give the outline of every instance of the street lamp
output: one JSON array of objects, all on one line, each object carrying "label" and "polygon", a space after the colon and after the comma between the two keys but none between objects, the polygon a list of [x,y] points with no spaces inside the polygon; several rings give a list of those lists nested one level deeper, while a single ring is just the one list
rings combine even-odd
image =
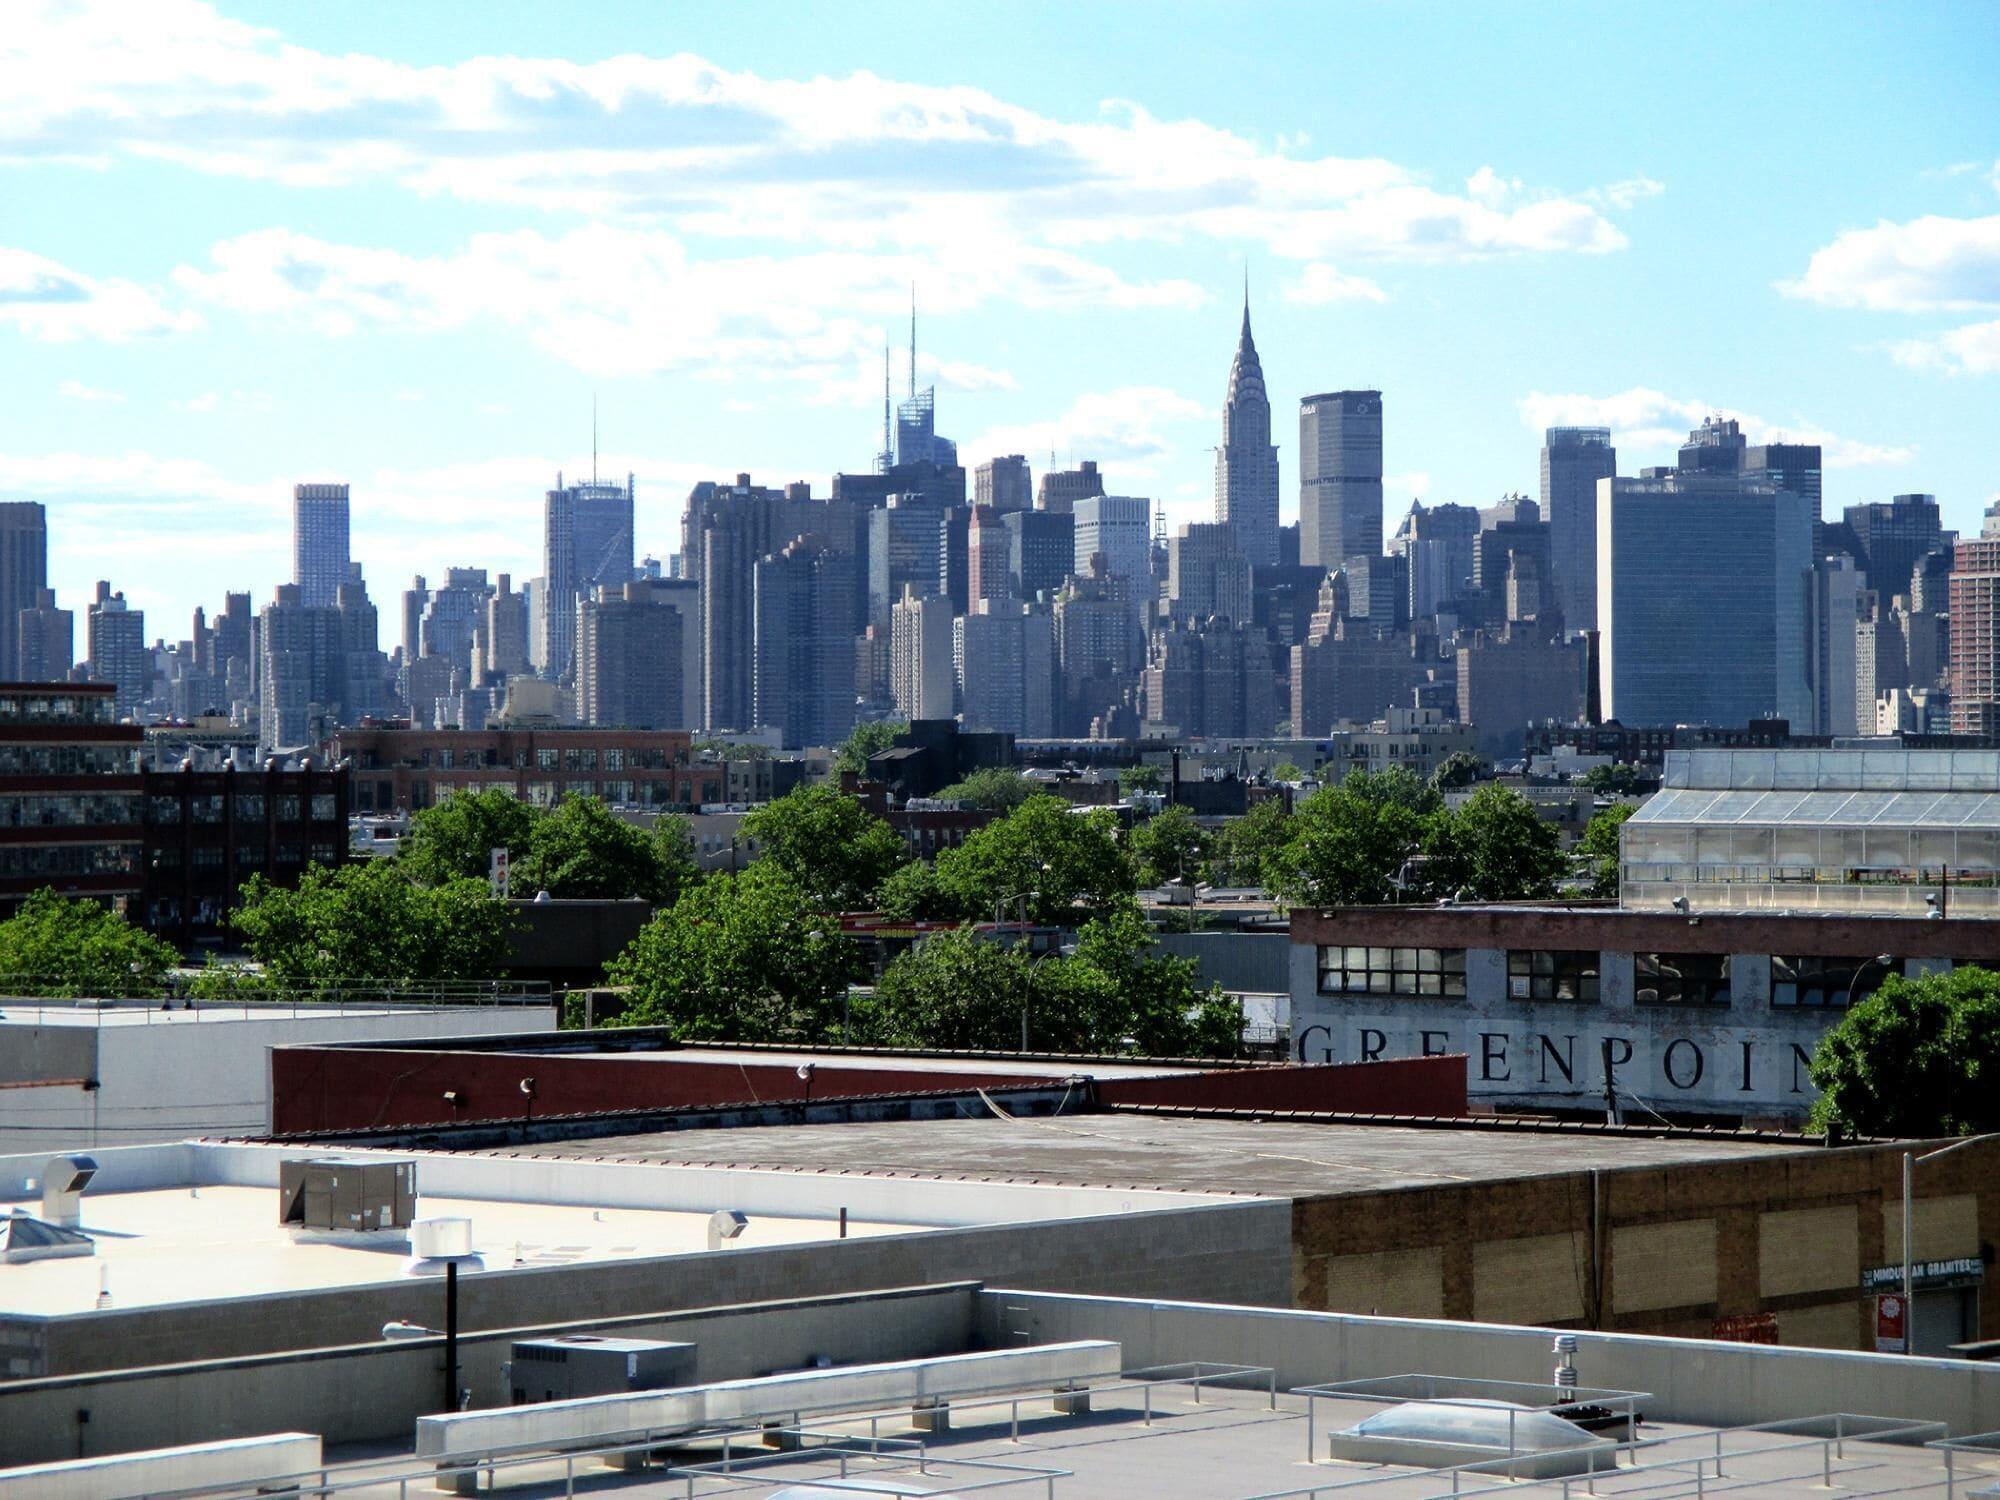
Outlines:
[{"label": "street lamp", "polygon": [[1907,1151],[1903,1155],[1902,1236],[1902,1274],[1903,1318],[1902,1353],[1909,1356],[1913,1351],[1914,1321],[1913,1288],[1913,1182],[1915,1165],[1981,1142],[2000,1139],[2000,1133],[1987,1133],[1968,1137],[1919,1156]]},{"label": "street lamp", "polygon": [[1894,956],[1889,954],[1879,954],[1870,959],[1864,960],[1857,968],[1850,981],[1846,1003],[1848,1007],[1852,1007],[1859,979],[1870,966],[1880,966],[1886,969],[1891,968],[1895,962]]},{"label": "street lamp", "polygon": [[461,1217],[419,1218],[410,1226],[413,1254],[403,1267],[405,1277],[428,1277],[443,1273],[446,1284],[444,1411],[448,1413],[460,1410],[458,1343],[458,1274],[461,1266],[473,1271],[483,1270],[483,1259],[473,1249],[471,1220]]}]

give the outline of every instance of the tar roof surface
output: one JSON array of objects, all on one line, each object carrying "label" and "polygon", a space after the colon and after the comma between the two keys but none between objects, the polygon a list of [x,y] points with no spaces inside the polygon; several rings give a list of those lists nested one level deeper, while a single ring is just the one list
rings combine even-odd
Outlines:
[{"label": "tar roof surface", "polygon": [[1677,1163],[1743,1160],[1818,1147],[1695,1137],[1517,1133],[1495,1130],[1330,1124],[1109,1113],[1036,1120],[1001,1119],[837,1124],[633,1134],[536,1145],[524,1154],[581,1158],[649,1159],[665,1162],[1105,1185],[1295,1197]]}]

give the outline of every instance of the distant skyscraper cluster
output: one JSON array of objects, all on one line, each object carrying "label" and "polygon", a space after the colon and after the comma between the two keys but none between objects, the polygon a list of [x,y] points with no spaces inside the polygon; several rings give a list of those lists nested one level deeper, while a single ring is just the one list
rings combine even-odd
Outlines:
[{"label": "distant skyscraper cluster", "polygon": [[885,353],[881,447],[816,495],[810,482],[758,485],[747,472],[692,487],[671,556],[641,558],[637,479],[556,479],[543,497],[540,575],[523,581],[468,561],[415,577],[397,599],[388,642],[354,553],[349,484],[319,479],[293,488],[293,573],[261,607],[235,592],[177,643],[148,637],[144,615],[106,581],[83,606],[83,663],[76,663],[76,617],[47,586],[48,519],[40,503],[0,504],[0,662],[24,682],[80,677],[113,685],[119,714],[139,719],[226,720],[269,753],[311,748],[339,726],[399,716],[422,728],[571,723],[745,737],[787,749],[839,741],[863,720],[897,714],[1031,737],[1320,738],[1341,725],[1465,723],[1493,758],[1518,754],[1530,726],[1597,715],[1637,726],[1734,725],[1774,718],[1817,735],[2000,733],[2000,514],[1973,540],[1944,530],[1935,497],[1908,493],[1826,514],[1818,446],[1750,440],[1735,419],[1704,419],[1668,466],[1624,474],[1608,428],[1554,426],[1543,435],[1538,494],[1419,501],[1385,525],[1385,394],[1337,380],[1298,399],[1297,521],[1284,523],[1272,394],[1245,297],[1213,454],[1213,515],[1168,533],[1153,499],[1123,493],[1095,459],[994,455],[967,471],[941,425],[938,388],[919,385],[914,307],[905,393],[895,400]]}]

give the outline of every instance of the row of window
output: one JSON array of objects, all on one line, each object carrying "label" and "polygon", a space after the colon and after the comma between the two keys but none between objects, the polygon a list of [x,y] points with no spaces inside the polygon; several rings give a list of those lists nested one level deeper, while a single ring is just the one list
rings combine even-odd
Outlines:
[{"label": "row of window", "polygon": [[135,774],[140,768],[141,749],[137,745],[0,744],[0,775],[47,775],[54,776]]},{"label": "row of window", "polygon": [[[593,747],[537,747],[532,753],[524,747],[512,753],[512,768],[520,770],[563,771],[586,771],[661,770],[683,762],[682,756],[671,757],[661,748]],[[447,746],[420,750],[416,764],[426,769],[460,769],[501,768],[505,763],[500,752],[494,748],[458,749]]]},{"label": "row of window", "polygon": [[0,722],[48,722],[72,724],[114,723],[116,719],[116,706],[111,696],[98,694],[45,696],[8,693],[0,695]]},{"label": "row of window", "polygon": [[[221,823],[225,815],[225,794],[199,794],[185,799],[189,821],[202,824]],[[179,824],[184,800],[176,796],[155,795],[149,799],[147,814],[149,824],[156,826]],[[239,791],[235,796],[234,816],[237,822],[264,822],[267,810],[265,794]],[[337,796],[333,793],[316,793],[310,799],[310,816],[315,821],[333,821],[339,817]],[[275,799],[277,821],[297,822],[305,805],[298,794],[282,794]]]},{"label": "row of window", "polygon": [[[226,851],[221,845],[203,845],[192,848],[187,855],[188,867],[195,870],[218,870],[224,868]],[[240,872],[264,868],[266,852],[262,844],[241,844],[235,847],[234,863]],[[149,861],[155,870],[176,870],[182,866],[182,851],[178,846],[168,845],[153,851]],[[275,862],[281,866],[297,866],[307,858],[307,850],[294,842],[276,845]],[[310,847],[310,858],[314,863],[332,864],[336,857],[336,845],[316,841]]]},{"label": "row of window", "polygon": [[43,794],[0,795],[0,827],[17,828],[128,825],[138,822],[140,800],[136,795],[107,793]]},{"label": "row of window", "polygon": [[[1319,986],[1321,993],[1411,998],[1463,998],[1466,993],[1466,950],[1407,947],[1329,946],[1319,949]],[[1868,996],[1897,965],[1881,965],[1873,957],[1771,956],[1770,1001],[1780,1007],[1840,1007]],[[1632,955],[1634,1003],[1649,1006],[1728,1006],[1732,1002],[1729,954],[1636,953]],[[1510,950],[1507,954],[1508,999],[1524,1003],[1596,1004],[1601,998],[1601,954],[1590,950]]]}]

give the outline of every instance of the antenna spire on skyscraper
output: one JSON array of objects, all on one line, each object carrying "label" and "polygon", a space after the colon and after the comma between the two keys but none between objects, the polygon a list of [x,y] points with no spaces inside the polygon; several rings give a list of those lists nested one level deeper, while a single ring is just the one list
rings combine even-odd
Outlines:
[{"label": "antenna spire on skyscraper", "polygon": [[598,408],[597,395],[593,390],[592,423],[592,482],[594,486],[598,481]]},{"label": "antenna spire on skyscraper", "polygon": [[917,392],[917,354],[917,312],[916,285],[913,280],[911,294],[910,343],[909,364],[909,394],[913,399]]}]

